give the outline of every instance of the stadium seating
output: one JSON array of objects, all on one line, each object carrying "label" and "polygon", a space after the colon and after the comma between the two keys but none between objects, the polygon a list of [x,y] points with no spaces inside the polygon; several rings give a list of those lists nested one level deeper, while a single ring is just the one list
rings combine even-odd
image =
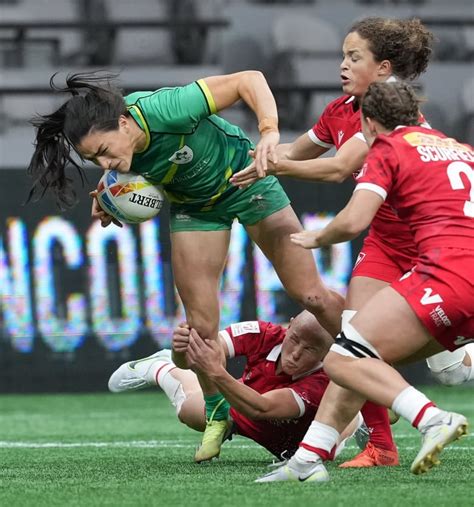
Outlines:
[{"label": "stadium seating", "polygon": [[[151,28],[138,28],[120,29],[115,36],[112,64],[126,65],[149,64],[169,64],[174,63],[170,33],[166,30],[162,30]],[[108,17],[110,21],[149,19],[166,19],[168,15],[166,2],[159,2],[155,0],[141,0],[139,10],[135,4],[127,0],[105,0],[107,8]]]},{"label": "stadium seating", "polygon": [[[44,0],[40,2],[36,0],[21,0],[17,4],[0,6],[0,28],[2,22],[17,21],[46,21],[50,22],[57,21],[78,21],[80,17],[80,13],[78,2],[71,0]],[[80,53],[83,40],[79,31],[64,29],[32,29],[27,32],[26,38],[38,41],[42,39],[46,41],[57,40],[58,42],[59,56],[62,62]],[[27,58],[25,63],[30,64],[34,61],[39,66],[53,63],[50,58],[54,58],[54,52],[46,53],[43,54],[44,58],[39,58],[39,54],[35,49],[34,45],[27,45],[26,52],[35,52]],[[2,30],[0,34],[4,37],[8,35]],[[17,63],[22,63],[20,59]]]},{"label": "stadium seating", "polygon": [[462,113],[459,117],[457,125],[457,134],[461,140],[465,141],[474,146],[474,99],[473,101],[474,93],[474,72],[469,79],[465,79],[460,99],[460,106]]},{"label": "stadium seating", "polygon": [[[21,130],[32,115],[54,107],[56,99],[48,94],[48,79],[55,70],[70,71],[105,67],[121,72],[122,85],[129,90],[137,88],[153,89],[162,85],[182,84],[203,76],[252,68],[263,70],[273,88],[279,105],[282,129],[301,132],[313,124],[326,104],[340,93],[338,74],[341,42],[354,19],[370,15],[397,17],[419,17],[424,18],[439,40],[434,61],[419,82],[428,101],[424,106],[425,114],[434,127],[440,126],[449,133],[473,142],[474,128],[472,101],[472,63],[474,56],[474,28],[472,0],[377,1],[349,0],[300,0],[272,2],[236,0],[185,0],[178,2],[163,0],[139,0],[139,7],[128,0],[92,0],[85,2],[74,0],[3,0],[0,5],[0,110],[3,114],[0,126],[1,147],[10,146],[10,129]],[[2,24],[14,20],[25,23],[39,21],[81,23],[93,18],[107,23],[104,29],[56,28],[28,29],[22,33],[22,46],[17,45],[19,27],[2,28]],[[172,27],[115,27],[114,23],[159,21],[165,23],[168,18],[188,21],[227,20],[228,26],[216,29]],[[230,120],[251,130],[255,128],[253,115],[241,106],[225,113]],[[20,142],[24,148],[16,150],[20,159],[31,140],[22,132]],[[11,157],[1,153],[1,167],[12,163]]]}]

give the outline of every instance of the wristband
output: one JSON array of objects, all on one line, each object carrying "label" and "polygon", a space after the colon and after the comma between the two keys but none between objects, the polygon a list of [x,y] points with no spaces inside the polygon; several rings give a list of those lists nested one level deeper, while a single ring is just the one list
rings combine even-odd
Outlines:
[{"label": "wristband", "polygon": [[258,125],[258,129],[261,135],[268,133],[273,131],[278,132],[278,118],[276,117],[265,117],[260,121]]}]

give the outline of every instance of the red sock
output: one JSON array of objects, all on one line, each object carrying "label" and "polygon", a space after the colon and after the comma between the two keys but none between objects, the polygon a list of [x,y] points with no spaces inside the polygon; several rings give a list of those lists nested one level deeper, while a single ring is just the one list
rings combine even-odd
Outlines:
[{"label": "red sock", "polygon": [[316,454],[324,461],[330,460],[334,459],[334,452],[332,451],[328,452],[327,450],[315,447],[312,446],[303,442],[299,443],[299,447],[302,447],[307,450]]},{"label": "red sock", "polygon": [[361,410],[365,423],[368,427],[370,432],[370,442],[376,447],[388,450],[392,450],[396,448],[393,438],[389,421],[388,412],[386,408],[369,401],[367,401],[364,405]]}]

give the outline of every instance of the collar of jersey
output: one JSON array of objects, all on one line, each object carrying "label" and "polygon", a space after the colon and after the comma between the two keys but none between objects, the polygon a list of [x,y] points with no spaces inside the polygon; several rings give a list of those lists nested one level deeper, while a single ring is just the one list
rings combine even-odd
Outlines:
[{"label": "collar of jersey", "polygon": [[[390,75],[385,82],[397,82],[397,78],[393,75]],[[355,100],[355,96],[350,96],[345,102],[345,104],[348,104],[354,101]]]},{"label": "collar of jersey", "polygon": [[[270,351],[266,358],[269,361],[273,362],[277,362],[277,361],[281,354],[282,344],[278,344]],[[313,368],[308,371],[302,373],[297,375],[292,376],[292,380],[295,380],[306,376],[322,368],[323,365],[321,361]]]},{"label": "collar of jersey", "polygon": [[144,132],[146,137],[145,147],[141,150],[135,153],[142,153],[148,150],[150,144],[151,138],[149,128],[141,110],[137,105],[131,105],[126,108]]}]

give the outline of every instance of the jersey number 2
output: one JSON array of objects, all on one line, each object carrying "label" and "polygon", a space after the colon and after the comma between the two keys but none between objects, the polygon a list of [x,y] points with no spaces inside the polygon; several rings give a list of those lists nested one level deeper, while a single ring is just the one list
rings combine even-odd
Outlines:
[{"label": "jersey number 2", "polygon": [[453,190],[466,189],[463,179],[461,177],[461,172],[465,175],[469,181],[470,187],[470,200],[465,202],[463,210],[466,216],[474,218],[474,169],[466,163],[457,161],[450,164],[447,169],[447,173],[451,186]]}]

